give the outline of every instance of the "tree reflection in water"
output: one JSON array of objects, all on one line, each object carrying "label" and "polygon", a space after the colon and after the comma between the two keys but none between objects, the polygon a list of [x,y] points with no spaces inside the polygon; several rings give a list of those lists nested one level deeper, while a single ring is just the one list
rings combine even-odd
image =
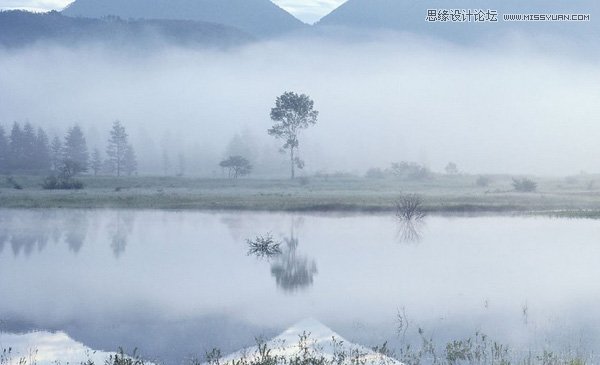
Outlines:
[{"label": "tree reflection in water", "polygon": [[270,233],[264,235],[260,235],[252,239],[246,239],[247,246],[249,247],[248,256],[254,256],[260,259],[265,259],[271,262],[271,275],[275,278],[277,286],[285,291],[292,292],[309,287],[313,284],[315,274],[317,274],[317,266],[315,260],[307,258],[306,256],[298,254],[299,241],[294,232],[294,225],[299,222],[292,218],[291,232],[289,237],[284,237],[282,241],[275,240]]},{"label": "tree reflection in water", "polygon": [[67,223],[65,229],[65,241],[68,245],[70,250],[76,254],[80,251],[86,238],[88,229],[88,219],[87,215],[83,214],[79,214],[71,218]]},{"label": "tree reflection in water", "polygon": [[[28,257],[35,251],[41,252],[51,243],[62,243],[67,245],[69,250],[76,255],[80,252],[87,238],[91,222],[97,221],[98,216],[85,211],[29,211],[25,212],[13,212],[0,214],[0,253],[4,252],[4,247],[10,247],[15,258],[22,254]],[[110,247],[115,257],[121,256],[125,250],[128,238],[132,231],[134,219],[134,212],[128,212],[114,211],[106,227],[110,243]]]},{"label": "tree reflection in water", "polygon": [[402,243],[417,243],[421,241],[422,235],[422,231],[425,225],[424,220],[421,219],[417,220],[400,220],[399,223],[397,235],[398,240]]},{"label": "tree reflection in water", "polygon": [[297,249],[299,244],[299,240],[294,234],[293,226],[290,237],[284,238],[285,245],[282,250],[282,254],[275,259],[271,266],[271,274],[275,277],[277,285],[283,290],[292,292],[309,287],[313,284],[314,276],[317,272],[317,266],[314,260],[298,254]]},{"label": "tree reflection in water", "polygon": [[115,257],[118,258],[124,253],[127,245],[128,237],[131,233],[133,229],[134,215],[132,212],[126,212],[116,211],[108,226],[108,230],[111,240],[111,248]]},{"label": "tree reflection in water", "polygon": [[88,219],[86,214],[81,212],[74,212],[69,214],[65,214],[54,212],[43,212],[35,211],[33,212],[16,212],[5,213],[0,219],[0,252],[2,252],[5,246],[10,246],[13,254],[16,257],[22,254],[28,257],[35,251],[40,252],[44,250],[49,242],[60,242],[63,237],[62,232],[64,232],[64,240],[68,245],[70,250],[77,253],[82,246],[87,234],[87,223]]}]

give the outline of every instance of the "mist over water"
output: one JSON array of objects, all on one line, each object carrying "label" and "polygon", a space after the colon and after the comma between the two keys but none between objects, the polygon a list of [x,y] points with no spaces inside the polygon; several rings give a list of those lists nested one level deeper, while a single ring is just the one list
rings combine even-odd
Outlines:
[{"label": "mist over water", "polygon": [[425,164],[439,172],[450,160],[457,163],[461,171],[477,173],[529,173],[545,175],[561,175],[597,171],[599,147],[596,136],[600,135],[600,73],[595,53],[570,46],[559,40],[540,42],[516,36],[485,45],[455,45],[404,34],[362,35],[360,40],[351,41],[343,37],[294,36],[225,50],[162,47],[150,49],[109,48],[101,45],[69,47],[40,44],[20,49],[0,50],[0,121],[7,129],[13,121],[29,121],[46,129],[50,135],[61,135],[75,122],[83,127],[90,148],[104,148],[111,123],[117,119],[125,123],[138,156],[140,174],[161,174],[161,153],[166,148],[175,160],[177,155],[185,155],[188,175],[214,176],[232,138],[239,133],[253,150],[257,174],[286,176],[286,156],[278,153],[279,145],[265,133],[271,125],[269,113],[276,97],[287,90],[310,94],[320,115],[318,125],[302,133],[299,150],[306,163],[305,173],[343,171],[362,173],[371,166],[387,167],[393,161],[409,160]]}]

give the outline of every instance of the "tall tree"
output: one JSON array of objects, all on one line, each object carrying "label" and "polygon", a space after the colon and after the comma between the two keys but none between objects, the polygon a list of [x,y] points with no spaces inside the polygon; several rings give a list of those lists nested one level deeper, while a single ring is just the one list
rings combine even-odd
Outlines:
[{"label": "tall tree", "polygon": [[49,170],[51,167],[51,162],[50,151],[49,140],[46,133],[42,128],[38,128],[36,137],[35,150],[35,164],[37,169],[43,171]]},{"label": "tall tree", "polygon": [[59,137],[55,136],[52,141],[50,148],[50,154],[51,166],[52,170],[57,171],[59,170],[61,162],[63,159],[63,145],[61,140]]},{"label": "tall tree", "polygon": [[78,124],[69,129],[65,138],[63,157],[64,160],[68,160],[73,162],[80,166],[80,171],[87,171],[88,169],[89,155],[86,140],[82,131]]},{"label": "tall tree", "polygon": [[94,176],[98,175],[102,167],[103,162],[102,161],[102,157],[100,152],[99,149],[95,148],[92,154],[90,164]]},{"label": "tall tree", "polygon": [[128,136],[125,129],[120,121],[115,121],[111,130],[106,152],[108,157],[107,161],[107,165],[110,171],[120,176],[124,169],[125,158],[128,150]]},{"label": "tall tree", "polygon": [[16,170],[21,169],[24,163],[24,151],[23,132],[18,122],[14,122],[12,127],[10,136],[9,141],[9,168]]},{"label": "tall tree", "polygon": [[22,147],[22,164],[20,167],[20,169],[31,171],[33,170],[37,170],[36,153],[36,135],[35,130],[31,124],[28,122],[23,126],[22,141],[21,139]]},{"label": "tall tree", "polygon": [[300,130],[305,129],[312,125],[316,124],[319,112],[314,109],[314,103],[309,96],[303,94],[299,95],[293,92],[286,92],[276,99],[275,107],[271,111],[271,119],[276,123],[268,130],[268,134],[285,141],[283,148],[289,150],[290,156],[291,178],[294,179],[295,175],[295,166],[302,170],[304,163],[295,153],[299,146],[299,142],[298,138]]},{"label": "tall tree", "polygon": [[137,172],[137,160],[134,149],[131,145],[127,145],[125,153],[123,162],[124,172],[129,176],[130,176],[136,172]]},{"label": "tall tree", "polygon": [[6,137],[4,128],[0,125],[0,173],[8,171],[9,167],[8,162],[9,164],[9,147],[7,137]]}]

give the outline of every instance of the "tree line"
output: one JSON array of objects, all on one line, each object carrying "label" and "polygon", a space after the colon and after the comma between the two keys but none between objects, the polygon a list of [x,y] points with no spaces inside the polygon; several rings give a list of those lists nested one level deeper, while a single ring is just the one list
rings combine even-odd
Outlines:
[{"label": "tree line", "polygon": [[[79,125],[72,125],[63,137],[55,136],[51,141],[42,127],[35,128],[29,121],[23,124],[14,121],[10,132],[0,124],[0,173],[44,174],[51,173],[48,186],[66,186],[72,177],[82,173],[93,174],[132,175],[137,173],[137,159],[133,146],[129,143],[127,131],[120,121],[115,121],[109,133],[104,156],[99,149],[95,147],[90,153],[85,136]],[[314,109],[314,102],[308,95],[291,92],[285,92],[275,100],[275,107],[271,109],[270,118],[274,123],[267,133],[283,142],[281,150],[289,152],[290,176],[294,179],[296,170],[304,167],[304,161],[299,158],[299,136],[301,131],[317,123],[319,112]],[[228,176],[234,179],[250,174],[253,168],[247,156],[233,154],[219,163],[220,167],[228,171]],[[163,156],[166,173],[169,163],[166,152]],[[183,174],[184,158],[180,155],[180,174]]]},{"label": "tree line", "polygon": [[56,136],[50,141],[47,133],[41,127],[35,128],[31,123],[27,122],[22,125],[18,122],[14,122],[9,132],[0,124],[0,173],[25,173],[42,174],[51,173],[59,175],[64,174],[71,176],[86,172],[96,175],[100,174],[131,175],[137,173],[137,159],[133,148],[128,139],[128,135],[123,125],[119,121],[115,121],[110,130],[104,157],[98,148],[94,148],[90,155],[85,136],[80,126],[74,125],[68,129],[63,138]]}]

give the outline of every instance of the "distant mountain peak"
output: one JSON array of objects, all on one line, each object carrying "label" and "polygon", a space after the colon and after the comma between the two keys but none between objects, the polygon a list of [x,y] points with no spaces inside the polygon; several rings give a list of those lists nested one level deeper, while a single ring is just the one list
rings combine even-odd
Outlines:
[{"label": "distant mountain peak", "polygon": [[268,0],[76,0],[63,10],[63,14],[69,16],[99,18],[111,15],[118,16],[125,19],[157,19],[192,20],[216,23],[238,28],[244,31],[257,36],[274,36],[301,29],[306,25],[287,12]]}]

